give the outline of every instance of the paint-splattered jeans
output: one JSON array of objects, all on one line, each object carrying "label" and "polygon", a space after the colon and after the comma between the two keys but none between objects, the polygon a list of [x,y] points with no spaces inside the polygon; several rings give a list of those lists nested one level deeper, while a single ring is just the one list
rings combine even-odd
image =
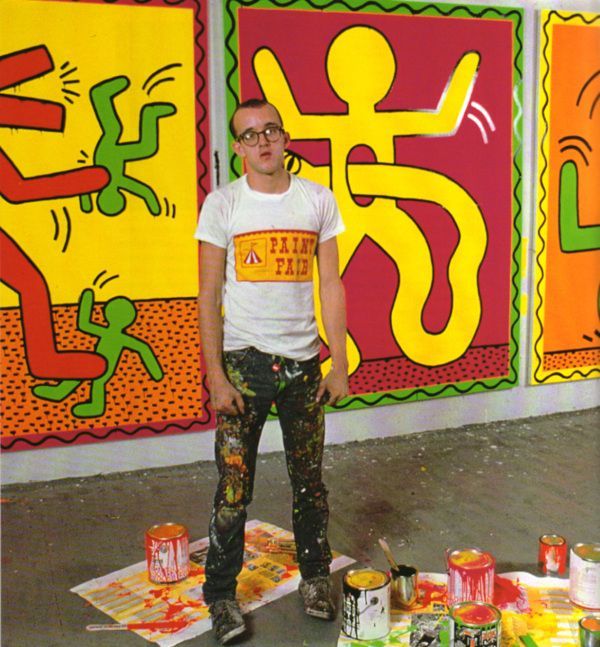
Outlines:
[{"label": "paint-splattered jeans", "polygon": [[209,548],[206,565],[206,581],[203,588],[205,600],[209,605],[216,600],[235,597],[237,577],[243,565],[245,512],[252,499],[258,446],[261,433],[272,403],[276,405],[282,430],[287,466],[293,493],[293,525],[300,571],[304,579],[330,573],[331,553],[326,534],[329,514],[326,489],[322,481],[321,470],[324,440],[324,414],[322,405],[314,401],[321,377],[319,357],[301,362],[263,353],[253,348],[223,353],[228,380],[244,395],[245,413],[238,416],[218,415],[215,448],[219,479],[209,530]]}]

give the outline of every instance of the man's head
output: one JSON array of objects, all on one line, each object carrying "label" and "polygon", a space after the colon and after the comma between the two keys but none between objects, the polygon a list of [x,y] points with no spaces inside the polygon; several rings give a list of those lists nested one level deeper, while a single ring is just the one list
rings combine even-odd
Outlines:
[{"label": "man's head", "polygon": [[282,119],[277,109],[267,101],[260,99],[251,99],[239,105],[233,114],[230,124],[230,128],[234,137],[233,148],[237,155],[244,159],[249,180],[261,182],[269,176],[273,178],[285,173],[284,164],[284,152],[290,140],[289,135],[283,128]]},{"label": "man's head", "polygon": [[276,114],[279,126],[283,127],[283,122],[279,112],[276,107],[271,104],[266,99],[251,98],[239,104],[235,110],[229,122],[229,129],[235,140],[242,133],[236,131],[235,122],[237,116],[240,111],[247,109],[258,109],[266,106],[270,106]]}]

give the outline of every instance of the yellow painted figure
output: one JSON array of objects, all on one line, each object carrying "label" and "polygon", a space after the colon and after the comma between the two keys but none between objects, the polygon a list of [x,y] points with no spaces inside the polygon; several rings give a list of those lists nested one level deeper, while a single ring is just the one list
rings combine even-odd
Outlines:
[{"label": "yellow painted figure", "polygon": [[[340,239],[340,264],[342,273],[364,236],[369,236],[394,260],[400,270],[400,287],[391,311],[391,326],[396,341],[408,358],[425,366],[437,366],[459,358],[472,342],[481,319],[481,303],[477,279],[487,242],[487,234],[481,209],[463,187],[450,178],[428,169],[394,164],[394,136],[451,136],[460,125],[475,84],[480,58],[477,52],[466,52],[457,63],[434,110],[377,112],[376,106],[389,92],[396,73],[396,62],[392,49],[383,35],[372,27],[352,26],[338,34],[329,48],[326,65],[329,82],[334,92],[348,105],[347,114],[310,115],[300,112],[287,78],[273,53],[264,47],[256,53],[253,63],[257,77],[267,99],[278,106],[285,124],[295,140],[330,140],[331,169],[315,167],[303,162],[301,173],[323,183],[330,183],[346,221],[347,231]],[[395,205],[398,198],[438,203],[453,219],[459,233],[459,243],[449,263],[448,275],[452,292],[452,311],[444,329],[437,333],[428,332],[423,325],[423,310],[433,282],[433,265],[427,240],[410,215]],[[370,146],[376,158],[376,164],[348,164],[348,158],[353,148],[361,144]],[[354,372],[361,362],[360,351],[349,334],[347,340],[350,373]],[[375,196],[369,206],[357,206],[353,195]]]}]

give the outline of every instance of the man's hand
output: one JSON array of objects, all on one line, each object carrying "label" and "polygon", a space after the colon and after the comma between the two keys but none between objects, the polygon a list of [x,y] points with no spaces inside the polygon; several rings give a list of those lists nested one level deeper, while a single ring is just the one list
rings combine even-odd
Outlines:
[{"label": "man's hand", "polygon": [[226,378],[214,382],[210,381],[211,405],[215,412],[230,415],[238,415],[244,413],[245,407],[242,395]]},{"label": "man's hand", "polygon": [[316,400],[330,406],[335,404],[347,396],[349,392],[347,370],[333,366],[331,370],[325,378],[320,383],[317,393]]}]

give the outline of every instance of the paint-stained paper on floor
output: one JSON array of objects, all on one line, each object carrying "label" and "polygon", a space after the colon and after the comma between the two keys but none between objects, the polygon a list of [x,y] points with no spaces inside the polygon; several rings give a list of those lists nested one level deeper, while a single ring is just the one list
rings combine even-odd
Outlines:
[{"label": "paint-stained paper on floor", "polygon": [[[550,577],[537,577],[525,572],[511,572],[495,576],[494,603],[502,613],[501,647],[510,647],[520,643],[520,636],[529,635],[539,647],[572,647],[578,644],[578,621],[586,613],[571,603],[568,596],[568,580]],[[446,647],[449,643],[447,608],[446,604],[447,578],[444,574],[420,573],[419,578],[419,599],[408,613],[392,609],[391,632],[384,638],[368,641],[369,647],[401,646],[406,647]],[[364,647],[366,642],[353,640],[341,632],[337,647]]]},{"label": "paint-stained paper on floor", "polygon": [[[203,599],[202,592],[205,559],[208,548],[208,537],[190,543],[190,574],[183,582],[167,585],[155,584],[149,581],[145,561],[74,587],[70,591],[79,595],[119,623],[161,623],[159,630],[145,629],[135,630],[138,635],[163,647],[171,647],[208,631],[211,627],[208,609]],[[246,540],[243,570],[238,579],[238,598],[243,612],[246,613],[296,590],[301,577],[294,555],[293,533],[267,523],[254,520],[246,523]],[[337,570],[351,564],[354,560],[335,552],[331,570]],[[173,631],[165,630],[164,622],[173,621]],[[182,620],[187,623],[184,628],[180,629]]]}]

